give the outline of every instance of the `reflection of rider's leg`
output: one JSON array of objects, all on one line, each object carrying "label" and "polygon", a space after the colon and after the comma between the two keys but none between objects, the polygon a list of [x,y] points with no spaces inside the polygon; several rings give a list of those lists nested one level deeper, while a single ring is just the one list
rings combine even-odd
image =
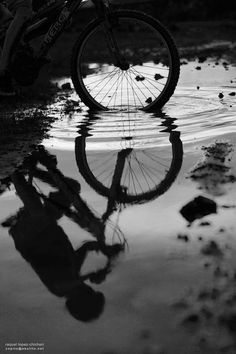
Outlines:
[{"label": "reflection of rider's leg", "polygon": [[31,0],[17,0],[19,1],[8,0],[9,9],[13,11],[15,15],[13,20],[10,25],[7,31],[2,51],[1,59],[0,64],[0,95],[10,96],[14,95],[14,91],[12,85],[10,73],[8,71],[11,58],[12,54],[17,43],[19,41],[24,30],[25,25],[31,17],[32,15]]},{"label": "reflection of rider's leg", "polygon": [[41,211],[43,206],[40,197],[34,187],[28,183],[27,182],[25,178],[21,173],[15,172],[11,177],[12,181],[14,184],[16,191],[18,195],[22,201],[26,210],[31,214],[33,214]]}]

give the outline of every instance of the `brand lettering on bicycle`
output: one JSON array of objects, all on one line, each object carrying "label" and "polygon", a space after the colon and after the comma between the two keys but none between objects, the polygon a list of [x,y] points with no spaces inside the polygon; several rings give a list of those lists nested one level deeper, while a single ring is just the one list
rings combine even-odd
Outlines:
[{"label": "brand lettering on bicycle", "polygon": [[57,21],[53,24],[49,30],[49,31],[44,39],[44,42],[48,44],[53,40],[53,38],[58,31],[63,27],[63,25],[69,17],[70,16],[70,12],[66,9],[64,9],[61,13]]}]

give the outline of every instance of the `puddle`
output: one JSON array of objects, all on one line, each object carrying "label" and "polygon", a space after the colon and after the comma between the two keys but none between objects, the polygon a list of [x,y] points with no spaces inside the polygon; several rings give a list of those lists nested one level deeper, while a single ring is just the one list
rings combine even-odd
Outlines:
[{"label": "puddle", "polygon": [[[34,138],[30,139],[30,132],[18,135],[17,143],[26,142],[25,154],[15,156],[14,141],[10,142],[12,154],[0,150],[1,177],[0,194],[0,241],[2,252],[0,263],[0,273],[2,282],[1,303],[1,320],[4,324],[2,343],[15,342],[15,334],[21,342],[44,342],[46,353],[76,353],[121,354],[174,353],[177,345],[181,354],[202,353],[221,353],[224,348],[235,349],[231,328],[224,327],[220,341],[216,340],[220,329],[216,322],[227,323],[225,306],[222,298],[220,304],[221,313],[213,322],[205,319],[203,324],[196,295],[206,284],[214,288],[215,270],[221,261],[217,286],[221,286],[225,267],[232,279],[235,271],[235,207],[236,193],[235,184],[225,183],[223,193],[207,194],[207,188],[189,178],[190,171],[206,158],[202,149],[222,140],[233,147],[228,163],[231,174],[236,174],[235,166],[236,100],[230,93],[236,90],[236,68],[207,61],[197,70],[198,62],[182,65],[180,82],[175,94],[161,113],[127,112],[103,112],[91,114],[82,104],[69,112],[62,109],[66,101],[77,99],[73,92],[63,93],[56,103],[48,109],[50,124]],[[190,227],[180,213],[181,208],[199,196],[214,198],[218,211],[195,221]],[[222,256],[209,261],[212,266],[205,266],[209,254],[203,252],[210,243],[219,246]],[[221,288],[222,296],[232,297],[234,286],[228,280],[227,293]],[[210,304],[212,313],[218,307],[214,301]],[[185,298],[184,306],[174,306]],[[57,82],[60,86],[69,80],[64,79]],[[15,166],[21,167],[15,172]]]}]

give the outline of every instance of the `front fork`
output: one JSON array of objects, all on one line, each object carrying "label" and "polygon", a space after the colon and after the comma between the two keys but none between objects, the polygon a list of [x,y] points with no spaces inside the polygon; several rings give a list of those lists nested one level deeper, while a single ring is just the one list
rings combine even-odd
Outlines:
[{"label": "front fork", "polygon": [[119,67],[122,70],[128,70],[130,66],[129,65],[125,58],[122,54],[114,34],[114,27],[118,25],[118,19],[115,17],[110,4],[108,0],[103,0],[105,1],[99,1],[96,5],[96,10],[98,14],[98,16],[104,20],[103,25],[102,23],[103,29],[103,31],[107,42],[108,48],[112,55],[115,61],[115,66]]}]

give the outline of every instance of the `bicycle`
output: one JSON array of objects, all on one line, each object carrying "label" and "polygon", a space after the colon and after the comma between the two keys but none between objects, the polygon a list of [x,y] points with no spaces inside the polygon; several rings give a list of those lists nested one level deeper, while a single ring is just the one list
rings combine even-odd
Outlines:
[{"label": "bicycle", "polygon": [[[91,0],[96,8],[97,17],[82,30],[74,46],[71,57],[71,77],[75,90],[85,105],[94,110],[126,110],[139,109],[146,111],[162,108],[173,94],[178,81],[180,68],[178,52],[175,43],[167,29],[159,21],[144,13],[132,10],[113,10],[110,5],[109,0]],[[23,37],[24,45],[13,58],[11,66],[14,78],[20,85],[29,85],[35,81],[42,66],[47,63],[46,56],[49,50],[68,24],[75,11],[79,9],[84,0],[68,0],[63,4],[47,10],[39,11],[28,26]],[[42,42],[38,51],[34,53],[29,45],[30,41],[44,34]]]}]

